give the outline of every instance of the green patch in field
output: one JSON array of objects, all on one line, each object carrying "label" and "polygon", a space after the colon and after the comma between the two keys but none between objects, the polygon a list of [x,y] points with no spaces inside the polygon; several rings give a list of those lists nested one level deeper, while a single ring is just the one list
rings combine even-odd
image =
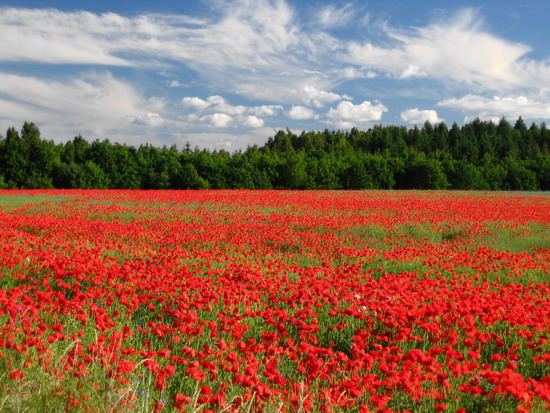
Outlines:
[{"label": "green patch in field", "polygon": [[318,334],[319,346],[328,348],[332,348],[336,352],[340,352],[345,354],[350,357],[355,334],[357,329],[365,327],[365,321],[356,319],[352,317],[339,315],[335,317],[331,317],[327,315],[319,315],[319,330]]},{"label": "green patch in field", "polygon": [[443,233],[435,231],[432,227],[427,224],[418,224],[416,225],[398,225],[395,230],[396,235],[403,236],[408,239],[410,238],[415,239],[425,239],[431,242],[436,243],[440,243],[443,239]]},{"label": "green patch in field", "polygon": [[354,227],[349,230],[350,233],[353,234],[362,240],[374,239],[378,240],[382,240],[386,238],[387,234],[385,229],[379,226],[373,225],[360,225]]},{"label": "green patch in field", "polygon": [[104,220],[109,222],[118,221],[131,222],[135,221],[134,214],[131,212],[123,211],[119,211],[121,212],[113,212],[106,215],[97,219],[101,220]]},{"label": "green patch in field", "polygon": [[[13,195],[0,195],[0,208],[5,208],[10,211],[27,205],[38,205],[46,203],[59,202],[65,201],[67,198],[66,196],[54,195],[40,194],[42,195],[33,195],[22,193],[17,193]],[[44,211],[48,209],[43,207],[39,210]]]},{"label": "green patch in field", "polygon": [[550,249],[550,231],[547,225],[536,223],[530,225],[512,228],[505,228],[494,226],[489,228],[491,235],[484,239],[484,245],[494,248],[500,251],[506,251],[512,253],[522,253],[527,251],[531,251],[535,248],[539,248]]},{"label": "green patch in field", "polygon": [[17,228],[15,229],[25,232],[29,234],[33,234],[37,236],[41,236],[46,235],[51,233],[51,231],[45,231],[41,229],[31,225],[26,225],[24,226],[15,227]]},{"label": "green patch in field", "polygon": [[[422,265],[418,262],[414,261],[382,261],[375,264],[371,263],[366,263],[363,267],[366,273],[371,268],[375,270],[372,274],[373,278],[376,280],[387,274],[391,274],[412,273],[421,275],[426,273],[430,273],[430,274],[434,272],[432,268]],[[378,271],[381,267],[382,271]]]},{"label": "green patch in field", "polygon": [[179,203],[174,206],[175,209],[178,210],[185,210],[194,211],[200,208],[203,204],[200,202],[194,202],[187,204]]}]

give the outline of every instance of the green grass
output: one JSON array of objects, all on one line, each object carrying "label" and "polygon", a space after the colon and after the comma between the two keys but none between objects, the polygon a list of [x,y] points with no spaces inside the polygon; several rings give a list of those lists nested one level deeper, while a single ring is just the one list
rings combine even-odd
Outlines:
[{"label": "green grass", "polygon": [[[4,207],[8,209],[8,211],[25,206],[30,205],[38,205],[46,203],[57,202],[61,202],[66,200],[66,196],[40,194],[42,195],[33,195],[21,193],[14,193],[14,195],[0,195],[0,208]],[[42,210],[47,210],[47,208],[43,208]]]},{"label": "green grass", "polygon": [[489,227],[492,234],[483,239],[483,244],[503,252],[508,251],[512,253],[532,252],[534,248],[539,248],[550,249],[550,231],[549,227],[541,224],[530,224],[532,225],[513,228]]}]

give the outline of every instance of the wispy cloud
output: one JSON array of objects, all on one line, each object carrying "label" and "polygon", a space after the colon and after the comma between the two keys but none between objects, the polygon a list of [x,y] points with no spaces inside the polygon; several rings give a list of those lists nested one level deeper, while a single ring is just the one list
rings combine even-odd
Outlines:
[{"label": "wispy cloud", "polygon": [[115,14],[98,15],[86,12],[66,13],[51,9],[24,9],[2,8],[0,15],[0,30],[2,34],[2,42],[0,42],[0,59],[4,61],[30,61],[60,64],[69,63],[129,66],[134,63],[113,54],[120,47],[109,40],[121,33],[133,33],[137,30],[144,30],[129,20]]},{"label": "wispy cloud", "polygon": [[338,7],[332,4],[320,8],[315,14],[315,22],[325,28],[336,28],[345,26],[354,18],[357,12],[355,8],[354,4],[350,3],[343,6]]},{"label": "wispy cloud", "polygon": [[400,74],[400,79],[412,78],[417,77],[424,77],[428,76],[427,73],[422,70],[419,66],[414,65],[410,65]]},{"label": "wispy cloud", "polygon": [[[236,0],[213,2],[214,12],[208,20],[198,20],[187,16],[150,14],[126,17],[112,13],[66,12],[49,9],[26,9],[4,8],[0,14],[0,30],[3,34],[0,46],[0,61],[28,61],[53,64],[84,64],[139,67],[154,67],[186,65],[211,84],[222,90],[239,93],[257,98],[269,97],[281,103],[300,83],[322,88],[334,85],[326,77],[313,75],[306,70],[318,67],[320,58],[342,46],[341,42],[323,31],[306,31],[290,5],[282,0]],[[170,79],[170,87],[182,86],[178,80]],[[323,71],[330,69],[324,65]]]},{"label": "wispy cloud", "polygon": [[393,42],[393,46],[387,47],[380,46],[368,41],[363,43],[353,42],[348,44],[346,54],[342,57],[351,63],[386,72],[398,78],[407,78],[413,76],[425,76],[452,84],[467,85],[478,90],[508,90],[520,87],[538,88],[543,80],[550,80],[550,64],[532,61],[526,57],[531,48],[526,45],[505,40],[489,33],[484,29],[483,20],[474,9],[465,9],[455,15],[427,26],[408,30],[400,30],[384,25],[387,35]]},{"label": "wispy cloud", "polygon": [[[25,120],[36,121],[63,140],[75,132],[94,137],[120,136],[131,141],[151,138],[151,130],[169,139],[202,138],[207,145],[216,145],[214,137],[207,139],[200,131],[207,130],[237,146],[239,132],[261,144],[260,133],[265,132],[264,140],[279,126],[297,127],[322,122],[339,128],[364,127],[383,120],[392,109],[390,97],[402,96],[404,84],[412,97],[426,97],[420,90],[441,91],[400,114],[407,124],[441,120],[436,110],[422,110],[417,107],[437,107],[460,112],[466,116],[548,118],[550,95],[550,61],[530,59],[531,46],[508,40],[490,33],[479,10],[469,8],[435,19],[429,24],[417,27],[376,24],[377,15],[365,14],[360,2],[323,6],[314,12],[301,14],[286,0],[217,0],[208,3],[211,8],[207,18],[170,14],[121,15],[113,13],[67,12],[51,9],[0,8],[0,61],[5,63],[0,74],[0,126],[11,126]],[[158,90],[149,84],[133,84],[129,73],[145,74],[158,79]],[[28,69],[33,63],[48,67],[63,66],[65,78],[46,70],[47,75]],[[374,82],[380,82],[383,92],[371,93]],[[17,71],[15,63],[24,63],[27,72]],[[190,132],[184,136],[178,131],[183,129]]]},{"label": "wispy cloud", "polygon": [[[0,61],[31,61],[55,64],[96,64],[121,66],[183,64],[197,71],[198,75],[219,87],[258,98],[264,98],[271,93],[272,98],[281,102],[297,84],[311,86],[321,90],[334,87],[343,78],[372,77],[377,70],[398,78],[427,77],[474,86],[480,90],[505,90],[520,87],[538,87],[544,80],[548,85],[550,78],[550,64],[527,59],[530,46],[505,40],[487,32],[477,10],[468,9],[428,26],[405,30],[385,25],[378,26],[392,46],[379,45],[373,39],[362,42],[339,39],[328,33],[328,26],[348,24],[354,17],[354,5],[349,4],[339,8],[331,5],[321,8],[311,19],[322,24],[315,29],[284,0],[227,0],[213,3],[214,17],[201,20],[182,15],[166,15],[152,14],[127,17],[111,13],[65,12],[49,9],[24,9],[4,8],[0,14],[0,31],[2,35],[0,46]],[[172,86],[182,85],[172,80]]]},{"label": "wispy cloud", "polygon": [[64,82],[6,73],[0,73],[0,93],[6,97],[0,110],[4,114],[9,113],[12,120],[30,120],[47,126],[64,125],[69,124],[74,133],[91,133],[95,136],[107,133],[118,133],[119,129],[136,125],[159,126],[163,121],[160,113],[164,102],[160,99],[147,99],[140,95],[132,85],[114,78],[109,72],[91,72]]}]

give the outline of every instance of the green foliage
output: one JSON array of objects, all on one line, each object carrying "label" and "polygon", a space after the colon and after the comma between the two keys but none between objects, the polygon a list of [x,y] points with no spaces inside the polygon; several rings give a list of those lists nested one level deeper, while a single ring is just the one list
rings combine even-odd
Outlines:
[{"label": "green foliage", "polygon": [[[479,189],[489,189],[484,179],[480,168],[473,164],[465,160],[460,160],[454,163],[454,168],[448,175],[451,182],[451,187],[454,189],[470,189],[474,188]],[[498,188],[499,184],[495,187]]]},{"label": "green foliage", "polygon": [[158,148],[147,144],[136,148],[107,140],[88,142],[80,135],[63,145],[42,139],[38,127],[26,121],[19,134],[13,127],[8,129],[5,138],[0,137],[0,189],[17,188],[180,189],[219,189],[232,188],[255,189],[388,189],[396,188],[419,189],[550,190],[550,131],[545,124],[527,126],[520,117],[513,126],[504,118],[497,124],[476,119],[460,128],[455,122],[450,129],[443,123],[433,125],[428,121],[420,128],[377,125],[365,132],[354,128],[350,131],[304,131],[298,136],[288,129],[278,131],[261,147],[254,146],[232,154],[225,151],[191,150],[189,143],[181,152],[176,146]]},{"label": "green foliage", "polygon": [[404,167],[397,175],[397,188],[408,189],[446,189],[449,185],[447,178],[444,172],[442,163],[440,161],[426,157],[425,152],[412,152],[405,162]]}]

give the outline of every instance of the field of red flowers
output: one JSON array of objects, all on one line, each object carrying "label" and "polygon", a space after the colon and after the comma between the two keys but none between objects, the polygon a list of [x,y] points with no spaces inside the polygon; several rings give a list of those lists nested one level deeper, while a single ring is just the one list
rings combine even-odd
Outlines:
[{"label": "field of red flowers", "polygon": [[348,412],[436,411],[471,412],[546,411],[550,409],[550,232],[550,197],[544,194],[514,193],[364,191],[357,192],[223,191],[36,191],[0,191],[0,411],[185,411]]}]

